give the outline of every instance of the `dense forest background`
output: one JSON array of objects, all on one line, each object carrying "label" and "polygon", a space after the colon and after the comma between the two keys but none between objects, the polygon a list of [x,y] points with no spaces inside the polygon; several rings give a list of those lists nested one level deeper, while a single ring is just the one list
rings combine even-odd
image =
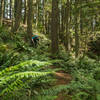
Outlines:
[{"label": "dense forest background", "polygon": [[[100,100],[100,0],[0,0],[0,100]],[[37,42],[37,46],[35,46],[32,40],[33,33],[38,37],[39,41]]]}]

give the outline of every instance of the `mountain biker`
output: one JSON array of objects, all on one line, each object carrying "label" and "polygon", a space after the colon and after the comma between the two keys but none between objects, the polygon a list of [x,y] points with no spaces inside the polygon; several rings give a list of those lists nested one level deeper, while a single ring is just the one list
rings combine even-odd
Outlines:
[{"label": "mountain biker", "polygon": [[32,37],[32,41],[35,47],[37,47],[37,45],[39,41],[38,35],[35,35],[33,32]]}]

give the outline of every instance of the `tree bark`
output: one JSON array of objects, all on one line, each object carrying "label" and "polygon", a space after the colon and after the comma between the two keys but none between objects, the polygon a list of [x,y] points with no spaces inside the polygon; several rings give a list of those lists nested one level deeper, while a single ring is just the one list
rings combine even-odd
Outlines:
[{"label": "tree bark", "polygon": [[70,22],[69,24],[70,20],[70,2],[71,1],[67,0],[66,9],[66,33],[65,42],[66,46],[65,44],[66,50],[68,53],[70,50],[70,36],[69,29],[70,27],[69,26]]},{"label": "tree bark", "polygon": [[58,16],[58,12],[59,8],[58,10],[58,4],[59,0],[52,0],[52,16],[51,29],[51,51],[53,55],[57,53],[58,51],[58,23],[59,25],[58,20],[59,22]]},{"label": "tree bark", "polygon": [[0,13],[0,26],[2,26],[3,18],[4,5],[4,0],[1,0]]},{"label": "tree bark", "polygon": [[75,57],[77,58],[79,55],[79,40],[78,27],[78,13],[77,8],[78,4],[78,0],[75,0]]},{"label": "tree bark", "polygon": [[10,19],[12,19],[12,0],[10,0]]},{"label": "tree bark", "polygon": [[27,23],[27,33],[29,37],[30,41],[32,37],[32,29],[33,17],[33,0],[28,0],[27,2],[28,6],[28,10]]},{"label": "tree bark", "polygon": [[24,0],[24,18],[23,23],[26,24],[27,24],[27,0]]},{"label": "tree bark", "polygon": [[[80,8],[80,33],[83,34],[83,17],[82,8]],[[80,0],[80,6],[82,6],[82,1]]]},{"label": "tree bark", "polygon": [[16,32],[18,29],[19,28],[22,16],[22,0],[15,0],[15,15],[14,13],[15,21],[14,26],[12,30],[12,32]]}]

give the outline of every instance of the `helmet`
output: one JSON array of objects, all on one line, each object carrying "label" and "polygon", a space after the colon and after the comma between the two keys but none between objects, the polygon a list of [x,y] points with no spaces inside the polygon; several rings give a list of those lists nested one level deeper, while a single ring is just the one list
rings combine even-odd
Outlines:
[{"label": "helmet", "polygon": [[31,34],[34,35],[34,33]]}]

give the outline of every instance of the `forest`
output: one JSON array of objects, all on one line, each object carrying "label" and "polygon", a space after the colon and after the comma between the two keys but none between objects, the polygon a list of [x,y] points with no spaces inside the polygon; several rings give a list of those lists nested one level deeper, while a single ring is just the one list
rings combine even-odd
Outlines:
[{"label": "forest", "polygon": [[100,100],[100,0],[0,0],[0,100]]}]

